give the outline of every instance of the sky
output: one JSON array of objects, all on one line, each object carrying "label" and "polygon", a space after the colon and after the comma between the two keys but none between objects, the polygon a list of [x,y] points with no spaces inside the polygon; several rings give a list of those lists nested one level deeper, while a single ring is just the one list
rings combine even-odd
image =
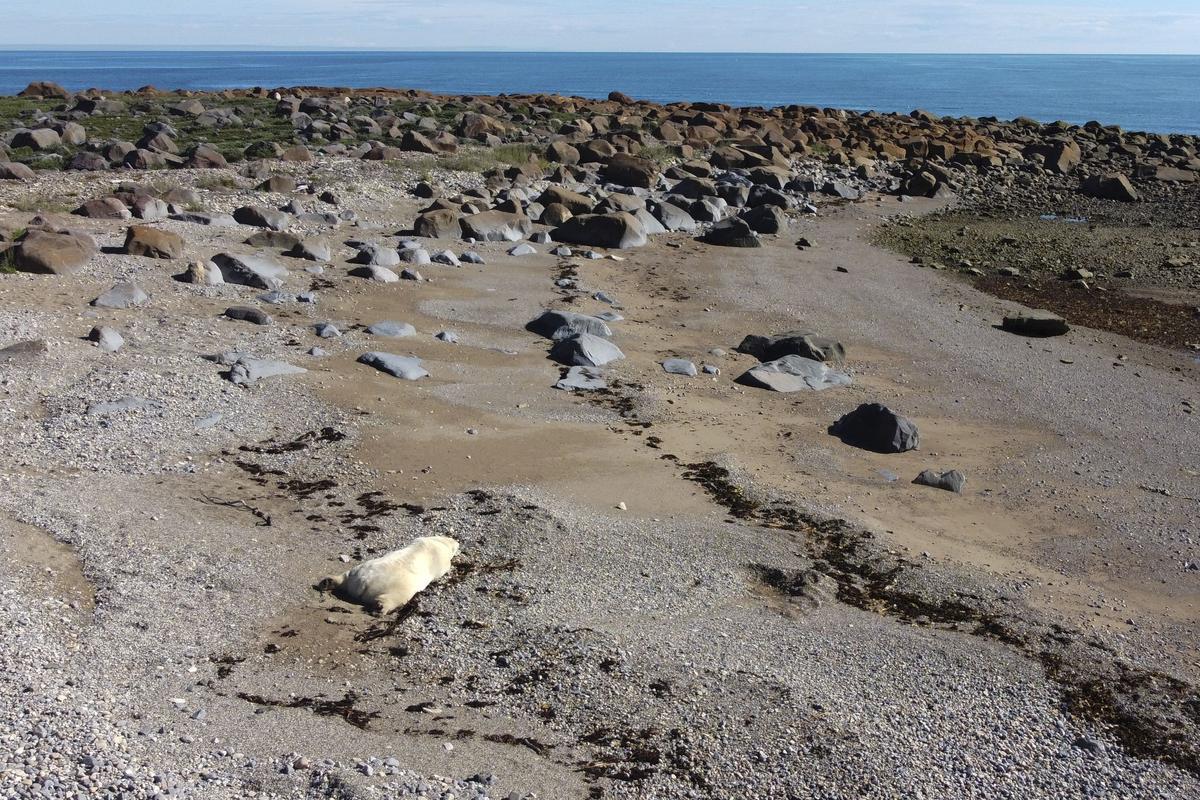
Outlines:
[{"label": "sky", "polygon": [[1200,53],[1200,0],[725,0],[240,0],[1,0],[0,48],[212,48],[579,51],[1034,53]]}]

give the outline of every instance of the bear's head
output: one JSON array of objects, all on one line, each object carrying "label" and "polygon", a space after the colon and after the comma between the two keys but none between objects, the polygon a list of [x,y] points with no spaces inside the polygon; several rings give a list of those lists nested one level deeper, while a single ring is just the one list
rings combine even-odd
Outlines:
[{"label": "bear's head", "polygon": [[461,547],[458,541],[452,537],[444,536],[433,536],[424,538],[436,543],[447,550],[452,558],[460,552]]}]

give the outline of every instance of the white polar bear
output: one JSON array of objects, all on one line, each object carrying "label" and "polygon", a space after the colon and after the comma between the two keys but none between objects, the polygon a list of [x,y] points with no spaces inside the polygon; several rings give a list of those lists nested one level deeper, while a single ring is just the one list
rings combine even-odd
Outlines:
[{"label": "white polar bear", "polygon": [[352,602],[375,608],[383,615],[406,605],[418,592],[450,571],[452,558],[459,553],[460,545],[454,538],[443,536],[419,537],[408,546],[355,566],[341,575],[327,577],[319,585],[320,590],[335,589],[339,595]]}]

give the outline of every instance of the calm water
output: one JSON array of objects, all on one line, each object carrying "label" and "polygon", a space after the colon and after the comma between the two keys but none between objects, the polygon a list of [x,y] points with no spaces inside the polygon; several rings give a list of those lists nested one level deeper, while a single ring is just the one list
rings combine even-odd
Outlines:
[{"label": "calm water", "polygon": [[133,89],[150,83],[162,89],[207,89],[304,85],[417,88],[446,93],[552,92],[601,98],[614,88],[653,101],[704,100],[743,105],[807,104],[860,110],[909,111],[920,107],[939,114],[1010,117],[1024,115],[1047,121],[1062,119],[1079,124],[1094,119],[1132,129],[1200,134],[1200,56],[1075,56],[732,54],[271,52],[46,52],[0,51],[0,94],[14,94],[34,79],[54,80],[69,88]]}]

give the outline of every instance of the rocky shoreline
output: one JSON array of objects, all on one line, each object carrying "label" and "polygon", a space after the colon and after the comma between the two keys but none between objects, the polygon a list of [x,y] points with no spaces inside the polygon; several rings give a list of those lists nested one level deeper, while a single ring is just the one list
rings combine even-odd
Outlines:
[{"label": "rocky shoreline", "polygon": [[[753,109],[548,96],[448,97],[413,91],[303,88],[217,92],[77,92],[39,82],[0,106],[0,453],[3,632],[0,636],[0,797],[1061,797],[1184,797],[1200,791],[1197,601],[1195,418],[1200,140],[1104,127],[873,114],[801,107]],[[462,547],[450,574],[384,617],[319,590],[320,579],[422,536],[453,536]]]}]

